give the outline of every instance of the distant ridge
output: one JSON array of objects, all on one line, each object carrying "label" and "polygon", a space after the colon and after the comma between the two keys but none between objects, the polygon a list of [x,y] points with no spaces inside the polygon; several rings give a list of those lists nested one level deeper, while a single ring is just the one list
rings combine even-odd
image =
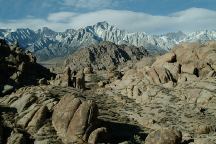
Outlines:
[{"label": "distant ridge", "polygon": [[98,22],[97,24],[76,30],[74,29],[68,29],[63,32],[56,32],[46,27],[43,28],[36,31],[26,28],[13,30],[9,29],[0,29],[0,38],[3,38],[10,43],[17,41],[19,42],[20,46],[36,54],[36,55],[40,60],[44,60],[56,57],[60,57],[65,56],[73,52],[82,47],[88,46],[92,44],[97,44],[103,41],[108,41],[112,42],[116,44],[125,44],[132,45],[140,47],[141,46],[145,47],[150,53],[155,53],[169,51],[173,46],[182,42],[204,42],[212,40],[216,40],[216,31],[214,30],[211,31],[207,30],[189,33],[190,34],[186,34],[180,31],[161,35],[150,35],[144,32],[140,32],[130,33],[125,30],[122,30],[116,27],[111,25],[105,21],[103,22]]}]

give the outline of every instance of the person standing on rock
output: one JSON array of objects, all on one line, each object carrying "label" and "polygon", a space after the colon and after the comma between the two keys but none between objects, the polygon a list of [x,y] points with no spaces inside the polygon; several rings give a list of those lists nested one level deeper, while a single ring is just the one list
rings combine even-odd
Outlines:
[{"label": "person standing on rock", "polygon": [[81,89],[83,89],[84,91],[85,87],[85,76],[83,70],[81,70],[77,73],[76,78],[76,88]]},{"label": "person standing on rock", "polygon": [[72,73],[72,87],[76,88],[76,77],[77,73],[75,69]]},{"label": "person standing on rock", "polygon": [[64,71],[64,80],[66,80],[67,84],[67,86],[71,86],[71,71],[70,67],[66,67]]}]

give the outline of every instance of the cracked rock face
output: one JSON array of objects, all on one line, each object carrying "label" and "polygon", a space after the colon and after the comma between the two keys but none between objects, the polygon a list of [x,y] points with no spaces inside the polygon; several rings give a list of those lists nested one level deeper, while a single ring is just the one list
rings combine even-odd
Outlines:
[{"label": "cracked rock face", "polygon": [[95,143],[97,139],[99,134],[105,131],[104,129],[99,129],[95,131],[93,130],[96,128],[98,111],[96,104],[94,102],[90,101],[81,100],[80,98],[76,98],[75,96],[64,96],[60,101],[55,107],[52,118],[52,123],[58,134],[63,140],[64,142],[69,143],[73,142],[82,143],[86,142]]}]

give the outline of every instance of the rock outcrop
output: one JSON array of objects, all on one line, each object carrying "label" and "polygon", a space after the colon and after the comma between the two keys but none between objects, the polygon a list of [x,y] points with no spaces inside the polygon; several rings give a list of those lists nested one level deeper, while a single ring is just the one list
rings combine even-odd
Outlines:
[{"label": "rock outcrop", "polygon": [[[191,136],[195,141],[199,141],[199,134],[205,134],[205,141],[210,140],[210,134],[216,126],[214,123],[215,115],[216,114],[213,106],[215,102],[216,86],[215,78],[213,73],[215,73],[216,43],[214,42],[210,42],[205,44],[182,44],[173,49],[170,53],[157,57],[155,63],[145,65],[141,62],[139,62],[130,69],[125,71],[123,77],[117,80],[113,80],[107,87],[111,88],[117,94],[133,99],[136,103],[142,107],[143,112],[137,112],[137,115],[133,113],[129,117],[136,119],[142,126],[155,130],[161,129],[161,127],[168,127],[173,126],[178,128],[182,131],[183,135],[188,135],[188,133],[196,133],[196,136]],[[215,143],[216,138],[212,137],[212,138]],[[187,136],[183,136],[184,140]]]},{"label": "rock outcrop", "polygon": [[[40,129],[49,122],[50,116],[51,118],[50,114],[53,110],[53,108],[57,103],[58,102],[54,95],[49,92],[52,88],[48,86],[44,85],[42,86],[37,86],[20,88],[15,92],[9,95],[5,96],[0,99],[0,105],[3,107],[0,107],[0,112],[4,121],[4,126],[7,128],[12,130],[12,131],[11,135],[9,130],[5,131],[4,139],[8,139],[8,142],[20,144],[21,143],[31,143],[35,141],[33,140],[37,140],[37,134]],[[51,131],[46,133],[50,135],[41,139],[46,139],[48,140],[53,138],[52,137],[48,138],[51,135]],[[7,113],[12,116],[12,118],[8,118]],[[6,137],[8,134],[9,138]]]},{"label": "rock outcrop", "polygon": [[[98,109],[96,104],[91,100],[87,100],[83,97],[77,97],[78,93],[71,88],[70,92],[75,92],[70,95],[64,91],[57,93],[53,94],[56,88],[50,85],[42,85],[40,86],[28,87],[22,88],[15,92],[10,95],[4,97],[0,99],[0,104],[5,106],[4,108],[0,107],[0,112],[4,112],[5,110],[10,111],[13,116],[11,120],[3,116],[4,121],[8,124],[13,131],[12,133],[8,135],[10,137],[3,139],[7,139],[11,143],[22,143],[23,141],[29,143],[35,142],[40,143],[46,142],[53,143],[63,143],[57,138],[60,137],[64,143],[72,143],[76,142],[81,144],[84,143],[98,143],[96,142],[102,138],[99,136],[106,133],[106,128],[99,125],[97,117],[98,115]],[[0,141],[3,135],[2,127],[0,127]],[[60,94],[64,97],[59,97]],[[28,133],[31,137],[25,134]],[[58,87],[62,89],[62,87]],[[60,101],[57,99],[61,99]],[[64,96],[62,95],[67,94]]]},{"label": "rock outcrop", "polygon": [[113,43],[109,42],[101,42],[100,44],[96,45],[92,45],[85,48],[83,48],[71,55],[65,60],[65,66],[69,66],[74,69],[79,69],[77,70],[83,69],[91,65],[91,67],[95,70],[104,70],[102,69],[108,70],[108,69],[113,67],[124,63],[130,60],[132,60],[136,61],[148,55],[148,54],[147,50],[143,47],[139,47],[123,45],[117,45]]},{"label": "rock outcrop", "polygon": [[190,79],[191,75],[193,75],[193,77],[209,77],[214,76],[215,71],[216,51],[215,53],[216,46],[215,42],[209,42],[209,43],[201,45],[196,43],[186,44],[182,44],[173,49],[172,51],[162,56],[158,57],[156,61],[155,61],[150,69],[147,73],[154,83],[158,84],[161,83],[168,83],[169,81],[176,82],[182,80],[182,75],[186,76],[184,80]]},{"label": "rock outcrop", "polygon": [[182,138],[182,133],[176,130],[171,129],[167,128],[165,128],[158,130],[154,131],[148,135],[145,141],[145,144],[181,144]]},{"label": "rock outcrop", "polygon": [[29,52],[24,53],[22,49],[16,44],[9,46],[4,40],[0,39],[0,95],[5,95],[11,93],[14,89],[27,85],[32,85],[37,84],[39,79],[44,78],[48,79],[48,80],[55,76],[54,74],[44,67],[36,63],[36,58]]},{"label": "rock outcrop", "polygon": [[53,125],[56,130],[58,134],[63,140],[64,142],[69,143],[86,143],[84,142],[93,143],[91,142],[96,143],[97,138],[99,138],[96,136],[105,131],[104,129],[99,129],[95,131],[93,130],[97,128],[97,122],[96,124],[97,119],[98,111],[96,104],[91,101],[86,101],[76,97],[72,95],[72,96],[64,96],[56,106],[53,113],[52,120]]},{"label": "rock outcrop", "polygon": [[12,132],[10,136],[7,141],[7,144],[22,144],[27,143],[27,142],[23,134],[21,133],[16,132]]}]

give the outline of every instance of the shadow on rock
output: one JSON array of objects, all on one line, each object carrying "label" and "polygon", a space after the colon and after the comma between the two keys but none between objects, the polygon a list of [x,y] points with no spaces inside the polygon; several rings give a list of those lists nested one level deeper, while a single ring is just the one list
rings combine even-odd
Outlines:
[{"label": "shadow on rock", "polygon": [[130,141],[131,142],[136,143],[135,137],[137,137],[142,141],[144,141],[147,136],[147,134],[142,131],[138,126],[124,123],[112,122],[108,121],[104,121],[100,120],[101,127],[106,127],[108,132],[108,133],[107,137],[106,142],[110,143],[115,144],[126,141]]},{"label": "shadow on rock", "polygon": [[10,112],[17,113],[17,109],[15,108],[3,106],[0,105],[0,113],[5,112]]}]

